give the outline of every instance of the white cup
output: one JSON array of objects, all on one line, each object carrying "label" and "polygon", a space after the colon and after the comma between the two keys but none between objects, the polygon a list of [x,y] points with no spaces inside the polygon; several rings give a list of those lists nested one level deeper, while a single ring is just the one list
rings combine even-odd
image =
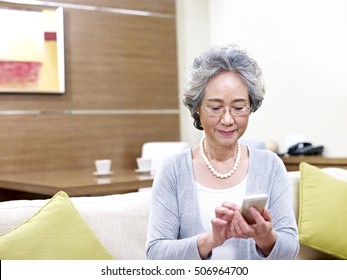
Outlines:
[{"label": "white cup", "polygon": [[109,159],[103,159],[99,160],[95,160],[95,166],[97,174],[102,175],[102,174],[107,175],[105,174],[110,174],[111,170],[111,160]]},{"label": "white cup", "polygon": [[136,159],[138,168],[138,171],[145,172],[149,172],[151,168],[151,159],[146,158],[142,158],[140,157]]}]

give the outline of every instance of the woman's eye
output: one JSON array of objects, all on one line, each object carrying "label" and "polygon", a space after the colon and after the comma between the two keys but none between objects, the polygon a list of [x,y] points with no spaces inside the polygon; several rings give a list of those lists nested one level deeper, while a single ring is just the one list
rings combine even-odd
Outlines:
[{"label": "woman's eye", "polygon": [[232,108],[236,111],[241,111],[245,108],[242,106],[238,107],[234,107]]},{"label": "woman's eye", "polygon": [[219,107],[212,107],[210,108],[212,111],[216,111],[217,112],[221,110],[223,108]]}]

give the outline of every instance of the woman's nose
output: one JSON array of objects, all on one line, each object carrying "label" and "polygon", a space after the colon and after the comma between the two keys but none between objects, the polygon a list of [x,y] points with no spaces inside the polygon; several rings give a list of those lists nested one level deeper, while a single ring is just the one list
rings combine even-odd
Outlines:
[{"label": "woman's nose", "polygon": [[229,109],[225,110],[224,114],[222,115],[221,122],[226,125],[234,123],[234,119],[232,115],[231,114],[230,109],[228,110]]}]

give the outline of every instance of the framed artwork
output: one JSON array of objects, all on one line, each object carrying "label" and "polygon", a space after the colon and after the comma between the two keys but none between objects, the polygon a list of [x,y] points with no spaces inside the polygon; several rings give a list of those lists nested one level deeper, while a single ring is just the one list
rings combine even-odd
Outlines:
[{"label": "framed artwork", "polygon": [[64,49],[64,40],[63,7],[49,7],[24,4],[13,3],[10,1],[0,1],[0,93],[32,93],[55,94],[61,94],[65,93],[65,72]]}]

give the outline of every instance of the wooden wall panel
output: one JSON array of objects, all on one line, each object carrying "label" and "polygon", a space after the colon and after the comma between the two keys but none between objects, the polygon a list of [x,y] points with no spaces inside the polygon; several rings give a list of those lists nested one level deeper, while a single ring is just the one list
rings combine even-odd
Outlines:
[{"label": "wooden wall panel", "polygon": [[53,96],[41,95],[0,95],[0,110],[32,110],[43,109],[47,110],[66,109],[153,109],[157,108],[166,109],[178,108],[178,99],[176,39],[175,23],[173,19],[164,19],[153,17],[141,17],[109,13],[69,9],[65,9],[65,45],[66,71],[66,94]]},{"label": "wooden wall panel", "polygon": [[[24,94],[0,94],[0,169],[2,173],[80,168],[93,167],[95,158],[112,158],[114,168],[136,168],[135,158],[140,155],[142,144],[148,141],[179,141],[178,90],[175,15],[175,0],[169,0],[112,0],[93,0],[79,1],[67,0],[60,3],[77,5],[64,5],[65,37],[66,93],[62,95]],[[99,10],[88,10],[79,5],[91,5],[133,10],[140,10],[164,14],[153,14],[149,16],[139,16]],[[129,110],[124,115],[118,110]]]},{"label": "wooden wall panel", "polygon": [[50,170],[85,168],[94,168],[94,159],[112,158],[114,168],[136,168],[136,157],[140,156],[142,144],[148,141],[178,141],[179,129],[176,115],[143,115],[139,116],[133,115],[98,115],[35,115],[31,116],[1,116],[0,129],[4,133],[0,133],[0,145],[1,149],[0,166],[1,173],[15,173],[25,171]]},{"label": "wooden wall panel", "polygon": [[[153,18],[134,17],[119,15],[84,12],[78,15],[72,11],[71,27],[70,32],[71,47],[68,51],[71,56],[69,69],[71,81],[69,91],[83,93],[83,97],[76,96],[79,102],[76,106],[83,108],[87,107],[122,108],[126,106],[131,109],[177,108],[177,90],[177,66],[175,29],[173,20]],[[86,19],[88,19],[88,29],[78,29],[78,27],[87,25]],[[84,77],[89,77],[84,83],[79,83]],[[95,94],[99,96],[95,100]]]},{"label": "wooden wall panel", "polygon": [[171,0],[60,0],[55,3],[64,3],[84,5],[88,5],[102,7],[107,7],[120,9],[124,9],[144,11],[152,12],[157,13],[171,14],[175,14],[175,1]]}]

